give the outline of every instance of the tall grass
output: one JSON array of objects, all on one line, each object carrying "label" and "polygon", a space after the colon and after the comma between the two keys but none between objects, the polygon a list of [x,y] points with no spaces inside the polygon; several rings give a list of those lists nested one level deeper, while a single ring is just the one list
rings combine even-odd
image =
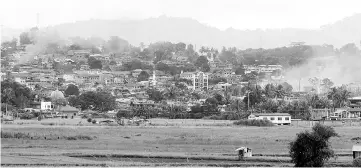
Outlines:
[{"label": "tall grass", "polygon": [[47,135],[43,135],[31,134],[31,136],[28,132],[27,134],[22,132],[3,132],[2,130],[1,134],[1,138],[4,139],[31,139],[35,140],[39,139],[54,140],[58,140],[62,139],[69,140],[93,140],[93,138],[97,138],[95,136],[93,137],[86,135],[65,136],[53,135],[55,134]]},{"label": "tall grass", "polygon": [[252,120],[242,119],[244,120],[239,120],[234,122],[233,124],[236,125],[253,126],[264,127],[267,127],[274,126],[274,125],[271,121],[267,120]]}]

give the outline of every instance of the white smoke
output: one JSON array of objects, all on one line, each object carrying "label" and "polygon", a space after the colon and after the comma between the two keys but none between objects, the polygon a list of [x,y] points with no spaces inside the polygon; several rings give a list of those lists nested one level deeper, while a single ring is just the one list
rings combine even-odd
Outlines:
[{"label": "white smoke", "polygon": [[40,30],[36,32],[31,32],[33,41],[34,41],[34,44],[27,45],[25,49],[25,53],[20,57],[19,62],[20,64],[25,63],[31,61],[36,57],[40,55],[47,54],[48,50],[48,45],[51,44],[57,44],[60,48],[64,46],[64,40],[61,39],[55,31],[44,30],[42,31]]},{"label": "white smoke", "polygon": [[356,83],[361,81],[361,56],[353,56],[344,55],[340,56],[317,57],[310,59],[303,65],[286,70],[285,77],[288,83],[289,83],[293,86],[294,90],[298,91],[299,87],[303,92],[303,87],[308,86],[312,86],[308,79],[316,77],[320,79],[329,78],[334,84],[334,86],[339,86],[345,84]]}]

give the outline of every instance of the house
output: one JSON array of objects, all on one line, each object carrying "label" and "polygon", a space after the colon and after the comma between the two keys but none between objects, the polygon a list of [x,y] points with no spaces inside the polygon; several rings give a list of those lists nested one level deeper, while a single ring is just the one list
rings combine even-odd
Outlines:
[{"label": "house", "polygon": [[290,125],[291,123],[291,115],[287,113],[255,113],[250,115],[249,115],[248,119],[251,120],[253,119],[258,120],[269,120],[273,123],[279,125]]},{"label": "house", "polygon": [[41,108],[39,109],[44,110],[52,110],[53,108],[53,106],[51,102],[41,102],[41,106],[40,104]]},{"label": "house", "polygon": [[195,90],[208,90],[208,74],[203,72],[184,72],[182,71],[180,75],[180,78],[191,80],[193,85],[192,89]]},{"label": "house", "polygon": [[142,69],[136,69],[132,71],[132,76],[134,77],[138,77],[138,76],[142,71]]},{"label": "house", "polygon": [[77,108],[67,105],[66,106],[62,106],[59,108],[59,112],[63,114],[63,116],[67,116],[69,117],[76,116],[79,111]]},{"label": "house", "polygon": [[239,160],[242,160],[246,157],[252,157],[252,150],[250,148],[246,147],[241,147],[235,150],[235,151],[239,152],[237,153],[239,157]]},{"label": "house", "polygon": [[361,157],[361,145],[353,145],[352,149],[353,155],[354,160],[356,158]]},{"label": "house", "polygon": [[224,90],[228,90],[226,89],[232,86],[232,84],[227,83],[223,82],[219,82],[219,83],[215,85],[215,89]]},{"label": "house", "polygon": [[350,104],[346,114],[341,118],[360,118],[361,116],[361,97],[351,97],[353,98],[349,98]]}]

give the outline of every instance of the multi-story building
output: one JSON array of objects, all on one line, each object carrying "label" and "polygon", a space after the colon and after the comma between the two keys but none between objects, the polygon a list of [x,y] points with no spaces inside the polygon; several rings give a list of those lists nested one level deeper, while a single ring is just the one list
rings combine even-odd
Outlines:
[{"label": "multi-story building", "polygon": [[203,72],[184,72],[186,73],[181,72],[180,77],[181,78],[191,80],[193,85],[192,89],[195,90],[207,90],[208,88],[208,74]]}]

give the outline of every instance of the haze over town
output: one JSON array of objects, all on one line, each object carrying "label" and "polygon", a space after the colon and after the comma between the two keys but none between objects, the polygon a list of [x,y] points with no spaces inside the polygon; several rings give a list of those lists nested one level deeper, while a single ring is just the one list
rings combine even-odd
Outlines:
[{"label": "haze over town", "polygon": [[330,1],[261,0],[78,0],[11,0],[0,3],[1,36],[1,166],[166,166],[226,166],[323,167],[361,166],[361,147],[357,144],[361,143],[361,52],[361,3],[357,0]]}]

